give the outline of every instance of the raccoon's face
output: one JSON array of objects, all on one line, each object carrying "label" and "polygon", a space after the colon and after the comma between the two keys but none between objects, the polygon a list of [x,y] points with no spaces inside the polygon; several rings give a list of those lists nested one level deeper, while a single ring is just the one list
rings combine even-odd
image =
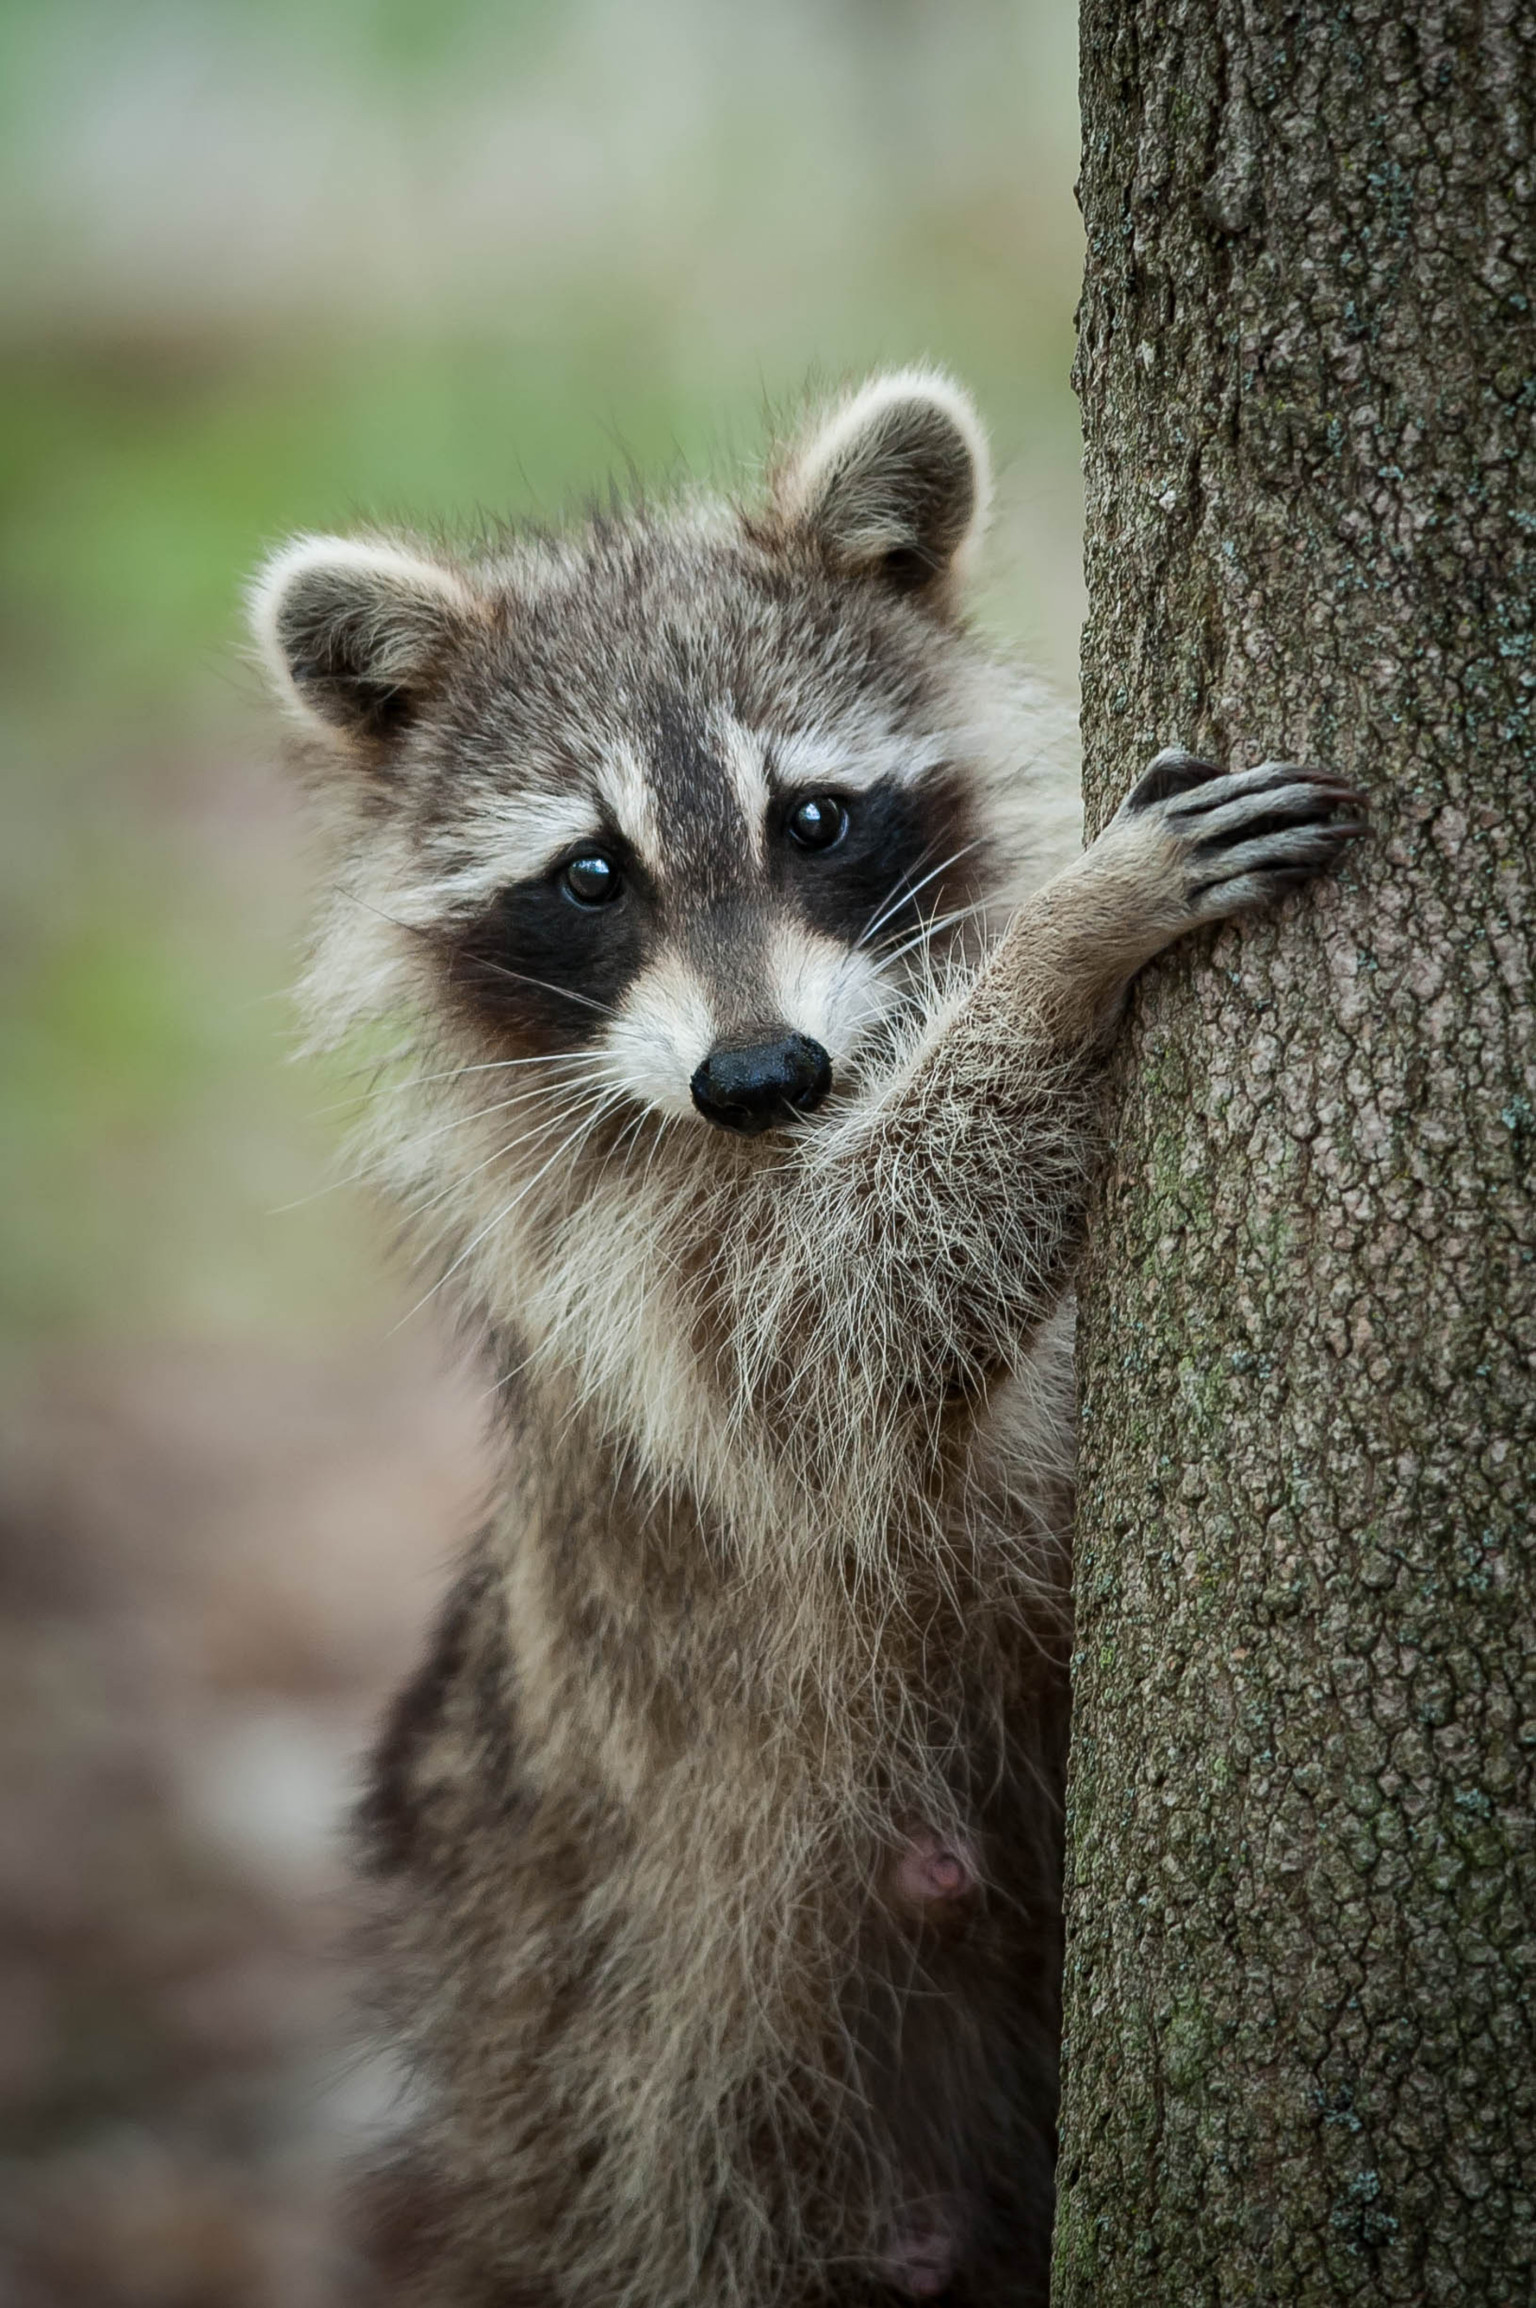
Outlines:
[{"label": "raccoon's face", "polygon": [[986,893],[989,869],[955,676],[955,580],[985,504],[985,451],[969,403],[941,380],[910,374],[877,381],[839,410],[780,468],[767,511],[613,516],[570,541],[520,540],[472,562],[393,540],[301,539],[270,563],[256,596],[256,628],[277,679],[341,772],[351,895],[373,919],[370,971],[384,985],[389,936],[427,957],[442,1014],[486,1049],[488,1059],[569,1059],[638,1106],[748,1135],[797,1121],[858,1073],[928,960]]}]

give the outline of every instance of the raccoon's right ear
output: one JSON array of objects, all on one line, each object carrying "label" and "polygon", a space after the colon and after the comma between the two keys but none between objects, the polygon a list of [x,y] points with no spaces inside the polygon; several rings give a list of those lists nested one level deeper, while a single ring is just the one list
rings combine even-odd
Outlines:
[{"label": "raccoon's right ear", "polygon": [[249,603],[251,628],[276,691],[311,724],[378,754],[405,729],[442,677],[462,641],[485,611],[464,579],[443,564],[391,541],[313,535],[298,538],[272,556],[252,584]]},{"label": "raccoon's right ear", "polygon": [[942,606],[962,577],[985,522],[990,496],[990,465],[984,429],[969,396],[942,372],[918,368],[875,377],[827,415],[792,451],[773,479],[772,504],[776,521],[791,533],[810,537],[836,567]]}]

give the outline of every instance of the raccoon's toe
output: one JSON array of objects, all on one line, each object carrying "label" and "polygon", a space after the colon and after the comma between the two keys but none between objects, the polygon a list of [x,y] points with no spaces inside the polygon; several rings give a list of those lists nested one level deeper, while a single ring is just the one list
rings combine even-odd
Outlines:
[{"label": "raccoon's toe", "polygon": [[1332,773],[1284,763],[1269,763],[1212,780],[1168,803],[1165,821],[1180,843],[1184,855],[1188,901],[1197,919],[1210,920],[1276,900],[1314,875],[1337,865],[1348,847],[1366,833],[1364,796]]},{"label": "raccoon's toe", "polygon": [[1155,828],[1174,842],[1182,871],[1184,899],[1193,922],[1205,922],[1273,902],[1317,873],[1337,864],[1348,845],[1365,834],[1364,797],[1333,773],[1288,763],[1267,762],[1247,771],[1225,772],[1186,753],[1170,750],[1158,756],[1122,804],[1117,820]]},{"label": "raccoon's toe", "polygon": [[1174,747],[1160,752],[1133,786],[1120,805],[1117,816],[1124,820],[1141,816],[1156,805],[1164,803],[1221,777],[1219,766]]}]

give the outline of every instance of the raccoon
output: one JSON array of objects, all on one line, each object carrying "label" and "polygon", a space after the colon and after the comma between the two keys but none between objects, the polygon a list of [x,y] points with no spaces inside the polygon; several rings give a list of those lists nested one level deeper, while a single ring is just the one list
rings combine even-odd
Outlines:
[{"label": "raccoon", "polygon": [[773,459],[761,498],[597,510],[571,535],[511,532],[470,552],[399,534],[300,538],[271,559],[253,590],[254,633],[298,730],[333,861],[304,998],[318,1042],[387,1020],[366,1152],[491,1362],[503,1480],[497,1505],[379,1742],[360,1832],[378,1899],[388,2022],[416,2073],[419,2116],[393,2186],[417,2242],[418,2298],[451,2308],[793,2308],[905,2298],[1016,2308],[1046,2301],[1056,2107],[1072,1465],[1071,1300],[1106,1052],[1134,973],[1186,930],[1268,902],[1335,860],[1360,828],[1356,795],[1331,776],[1278,763],[1229,774],[1175,751],[1150,764],[1101,838],[1079,852],[1068,723],[969,630],[962,599],[989,503],[988,450],[971,400],[939,373],[883,375],[821,413]]}]

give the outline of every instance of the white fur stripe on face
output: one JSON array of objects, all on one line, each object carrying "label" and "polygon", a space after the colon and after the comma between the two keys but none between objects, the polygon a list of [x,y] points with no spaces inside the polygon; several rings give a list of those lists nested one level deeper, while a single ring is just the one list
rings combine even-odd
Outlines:
[{"label": "white fur stripe on face", "polygon": [[744,821],[748,854],[759,863],[765,854],[767,817],[771,795],[767,769],[767,740],[759,733],[746,729],[729,715],[721,715],[718,724],[719,754]]},{"label": "white fur stripe on face", "polygon": [[679,954],[665,953],[635,977],[598,1044],[606,1079],[657,1112],[680,1116],[694,1113],[690,1087],[694,1072],[713,1049],[718,1023],[700,980]]},{"label": "white fur stripe on face", "polygon": [[908,737],[872,724],[864,727],[851,720],[840,723],[835,733],[811,728],[771,737],[769,751],[777,783],[782,790],[801,791],[821,789],[848,794],[863,793],[884,782],[909,787],[948,758],[950,750],[939,737]]},{"label": "white fur stripe on face", "polygon": [[624,838],[649,872],[659,876],[665,862],[662,857],[654,795],[644,759],[637,749],[620,742],[605,750],[594,767],[597,792]]},{"label": "white fur stripe on face", "polygon": [[563,854],[585,841],[601,838],[601,817],[590,795],[577,790],[558,792],[533,788],[502,793],[483,801],[455,831],[455,850],[472,849],[474,862],[434,880],[424,880],[402,908],[409,918],[427,926],[447,909],[491,899],[504,889],[543,877]]},{"label": "white fur stripe on face", "polygon": [[[594,787],[537,784],[492,795],[477,803],[470,818],[456,830],[455,850],[471,849],[475,861],[437,879],[420,875],[400,907],[410,920],[426,925],[446,909],[489,899],[502,889],[545,875],[561,856],[586,840],[601,841],[604,809],[653,875],[663,866],[654,793],[641,752],[620,744],[604,754],[594,767]],[[908,786],[949,756],[939,738],[911,738],[877,728],[843,727],[835,734],[810,728],[784,735],[748,729],[727,715],[715,725],[718,757],[741,813],[746,856],[761,865],[775,792],[817,790],[859,793],[887,780]]]},{"label": "white fur stripe on face", "polygon": [[444,908],[490,898],[504,888],[542,877],[565,854],[586,841],[603,842],[605,811],[649,870],[657,871],[660,851],[654,797],[639,752],[621,745],[604,754],[596,763],[591,786],[576,784],[558,788],[544,783],[507,791],[478,802],[468,820],[455,828],[455,849],[472,848],[474,864],[422,884],[412,918],[431,919]]},{"label": "white fur stripe on face", "polygon": [[866,1032],[893,999],[870,955],[796,924],[783,923],[774,930],[770,950],[770,977],[780,1017],[791,1031],[807,1035],[826,1050],[836,1070],[850,1059]]},{"label": "white fur stripe on face", "polygon": [[[702,980],[680,954],[669,952],[647,966],[629,987],[598,1045],[604,1078],[654,1111],[672,1116],[692,1115],[691,1077],[713,1048],[721,1027]],[[763,1014],[822,1044],[837,1070],[853,1057],[870,1026],[884,1013],[893,997],[871,958],[817,932],[785,922],[772,935],[763,990]]]}]

